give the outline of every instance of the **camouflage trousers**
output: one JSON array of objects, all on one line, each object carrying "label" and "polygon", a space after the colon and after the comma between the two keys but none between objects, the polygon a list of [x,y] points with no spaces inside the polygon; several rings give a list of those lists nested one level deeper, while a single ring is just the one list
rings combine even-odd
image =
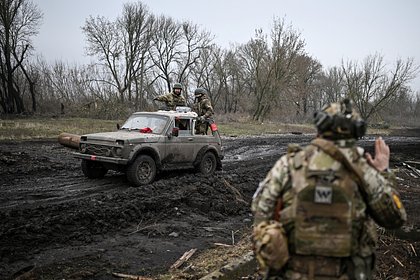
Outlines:
[{"label": "camouflage trousers", "polygon": [[199,134],[206,135],[207,133],[208,128],[208,124],[206,123],[201,122],[197,122],[195,128],[195,134]]},{"label": "camouflage trousers", "polygon": [[302,256],[296,257],[296,255],[291,257],[285,268],[280,271],[268,271],[263,279],[270,280],[368,280],[372,279],[373,275],[374,256],[364,257],[355,256],[346,258],[336,258],[308,256]]}]

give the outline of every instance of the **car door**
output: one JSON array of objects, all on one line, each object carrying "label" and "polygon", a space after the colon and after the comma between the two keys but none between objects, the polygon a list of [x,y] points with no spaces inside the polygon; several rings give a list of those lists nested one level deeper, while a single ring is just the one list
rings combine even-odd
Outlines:
[{"label": "car door", "polygon": [[165,155],[163,163],[167,165],[181,165],[177,167],[190,166],[194,160],[194,143],[195,139],[192,133],[192,120],[188,118],[176,118],[172,123],[170,127],[170,132],[175,127],[179,128],[178,136],[171,136],[166,139],[165,146]]}]

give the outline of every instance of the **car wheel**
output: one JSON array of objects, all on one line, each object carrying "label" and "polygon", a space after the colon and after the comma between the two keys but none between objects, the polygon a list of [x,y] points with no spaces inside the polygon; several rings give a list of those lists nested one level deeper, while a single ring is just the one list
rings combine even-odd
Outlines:
[{"label": "car wheel", "polygon": [[92,161],[83,159],[81,163],[82,171],[83,173],[86,177],[91,179],[102,178],[104,177],[108,170],[99,163]]},{"label": "car wheel", "polygon": [[213,174],[216,168],[216,158],[213,152],[208,152],[204,154],[199,165],[199,170],[202,174],[207,175]]},{"label": "car wheel", "polygon": [[136,186],[144,185],[149,184],[155,179],[156,173],[156,166],[155,162],[151,156],[145,155],[139,155],[136,159],[127,169],[127,179]]}]

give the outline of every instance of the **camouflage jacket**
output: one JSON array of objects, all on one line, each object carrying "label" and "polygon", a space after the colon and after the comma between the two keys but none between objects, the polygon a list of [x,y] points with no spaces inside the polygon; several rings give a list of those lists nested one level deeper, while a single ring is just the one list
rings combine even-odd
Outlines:
[{"label": "camouflage jacket", "polygon": [[180,95],[179,96],[173,93],[169,93],[164,95],[156,97],[154,100],[162,102],[164,102],[168,108],[168,109],[173,110],[175,110],[177,106],[186,106],[186,101],[182,94]]},{"label": "camouflage jacket", "polygon": [[[364,257],[372,255],[376,244],[376,228],[371,218],[380,225],[386,228],[393,228],[401,226],[406,219],[405,210],[394,187],[395,182],[390,175],[379,172],[367,163],[363,149],[355,146],[354,141],[344,140],[335,142],[339,149],[345,157],[362,171],[365,189],[357,183],[352,173],[344,165],[327,154],[321,149],[313,145],[309,145],[303,149],[296,147],[289,147],[288,154],[281,157],[260,184],[253,198],[252,206],[255,226],[264,221],[279,220],[285,229],[291,254],[316,255],[338,257],[352,255],[358,255]],[[306,222],[319,219],[322,225],[312,226]],[[318,186],[317,178],[322,175],[322,186]],[[334,189],[328,202],[328,188]],[[322,224],[323,213],[331,219],[325,219],[326,224]],[[350,236],[348,243],[342,243],[346,236]],[[328,247],[339,247],[338,251],[334,249],[329,252]],[[318,230],[323,232],[317,235]],[[321,195],[317,197],[318,190]]]},{"label": "camouflage jacket", "polygon": [[208,96],[205,96],[201,98],[201,100],[195,103],[194,104],[193,109],[198,115],[199,116],[203,116],[204,118],[208,118],[212,116],[214,113],[213,108],[210,101],[207,97]]}]

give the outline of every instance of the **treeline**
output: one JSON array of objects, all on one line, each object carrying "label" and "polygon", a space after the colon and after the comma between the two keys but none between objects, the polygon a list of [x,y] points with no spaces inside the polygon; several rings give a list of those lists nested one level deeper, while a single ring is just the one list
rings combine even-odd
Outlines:
[{"label": "treeline", "polygon": [[217,113],[242,115],[258,121],[269,119],[289,122],[307,120],[324,104],[349,95],[363,117],[374,122],[384,121],[398,123],[402,121],[416,123],[420,118],[420,94],[412,91],[408,84],[416,77],[419,69],[412,58],[398,60],[392,65],[385,64],[383,55],[377,53],[368,56],[362,61],[346,61],[335,67],[324,69],[319,61],[307,54],[304,37],[291,26],[285,23],[284,19],[275,19],[269,34],[257,29],[252,39],[245,43],[234,45],[227,49],[222,48],[214,43],[212,34],[192,22],[181,22],[165,15],[155,16],[142,2],[124,4],[122,14],[113,21],[101,16],[87,18],[82,28],[86,41],[87,54],[96,62],[88,65],[71,65],[58,61],[51,65],[41,58],[36,58],[31,39],[37,34],[43,14],[30,0],[0,0],[0,114],[61,114],[105,118],[125,118],[130,112],[157,108],[152,98],[170,91],[172,83],[181,82],[185,88],[183,92],[191,104],[193,90],[197,87],[205,87]]}]

